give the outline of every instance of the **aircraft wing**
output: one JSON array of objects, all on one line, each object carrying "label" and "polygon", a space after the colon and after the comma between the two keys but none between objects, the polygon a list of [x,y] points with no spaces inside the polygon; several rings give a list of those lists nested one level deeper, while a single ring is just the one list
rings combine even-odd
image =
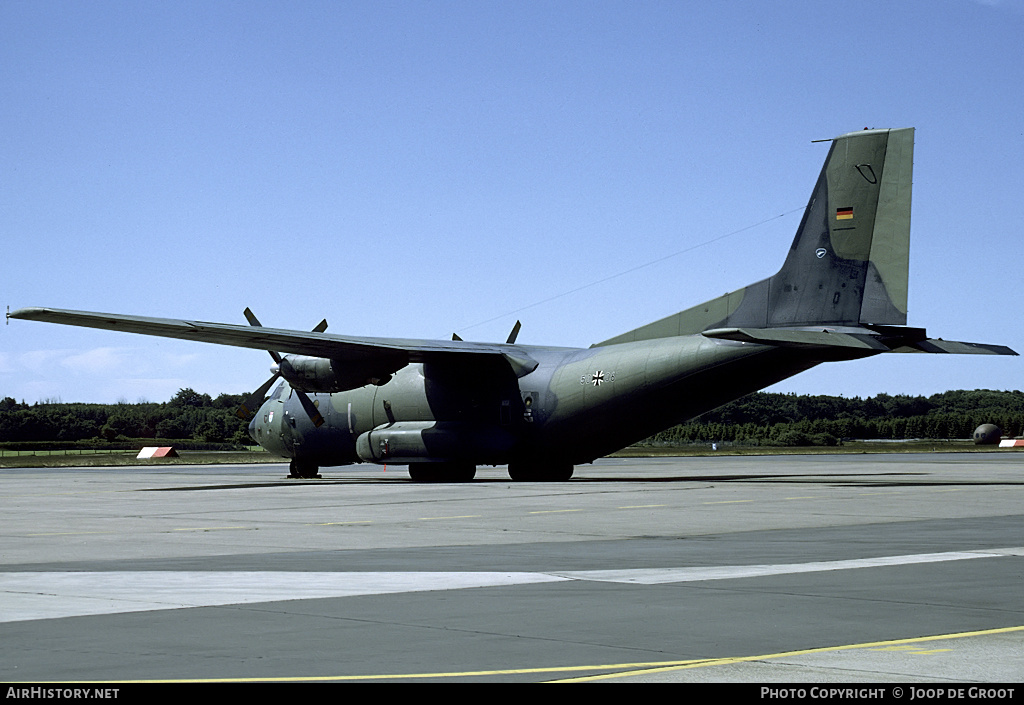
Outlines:
[{"label": "aircraft wing", "polygon": [[24,308],[7,314],[9,318],[38,321],[125,332],[326,358],[359,364],[380,356],[403,359],[407,362],[418,362],[450,356],[487,355],[504,357],[518,376],[527,374],[539,365],[524,349],[513,345],[456,341],[361,337],[253,326],[45,308]]}]

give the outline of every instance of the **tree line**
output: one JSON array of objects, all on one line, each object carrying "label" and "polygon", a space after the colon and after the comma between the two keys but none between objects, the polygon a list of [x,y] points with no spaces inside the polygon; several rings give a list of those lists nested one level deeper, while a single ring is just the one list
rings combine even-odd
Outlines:
[{"label": "tree line", "polygon": [[[653,436],[648,442],[659,444],[680,444],[710,442],[730,442],[753,445],[835,445],[843,439],[925,439],[970,438],[979,424],[994,423],[1008,436],[1024,436],[1024,393],[1019,391],[957,390],[925,397],[881,394],[865,399],[757,392]],[[8,397],[0,400],[0,443],[43,442],[58,444],[111,443],[142,439],[250,445],[246,422],[234,414],[247,395],[220,394],[216,399],[188,388],[179,390],[168,402],[100,404],[45,402],[28,405]]]},{"label": "tree line", "polygon": [[737,444],[790,446],[811,445],[836,445],[844,439],[970,439],[979,425],[993,423],[1007,436],[1024,436],[1024,393],[1019,391],[955,390],[929,396],[915,396],[880,394],[869,398],[801,395],[758,392],[722,406],[691,421],[655,435],[649,441],[656,444],[681,444],[705,442],[732,442]]},{"label": "tree line", "polygon": [[178,391],[168,402],[156,403],[151,402],[103,404],[46,402],[29,405],[9,397],[0,400],[0,443],[41,442],[79,445],[83,442],[114,443],[137,439],[187,440],[209,444],[252,445],[247,430],[247,422],[236,416],[235,411],[248,395],[221,394],[215,399],[186,387]]}]

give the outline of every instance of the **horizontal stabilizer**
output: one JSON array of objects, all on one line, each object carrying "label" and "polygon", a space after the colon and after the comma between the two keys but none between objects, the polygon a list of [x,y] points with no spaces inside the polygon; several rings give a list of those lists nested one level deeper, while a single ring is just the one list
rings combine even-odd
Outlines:
[{"label": "horizontal stabilizer", "polygon": [[871,334],[851,334],[820,330],[760,329],[740,328],[725,328],[703,331],[705,337],[731,340],[783,347],[810,349],[839,347],[859,349],[869,351],[887,352],[891,350]]},{"label": "horizontal stabilizer", "polygon": [[888,326],[878,326],[876,330],[866,329],[862,332],[841,332],[827,329],[813,330],[789,329],[725,328],[706,330],[701,334],[705,337],[789,348],[814,349],[841,348],[871,352],[914,352],[956,354],[977,354],[1018,355],[1007,346],[928,339],[923,329]]},{"label": "horizontal stabilizer", "polygon": [[1015,355],[1019,354],[1007,346],[988,344],[953,341],[947,341],[940,339],[927,339],[916,343],[895,348],[891,351],[900,353],[909,352],[941,353],[950,354],[972,354]]}]

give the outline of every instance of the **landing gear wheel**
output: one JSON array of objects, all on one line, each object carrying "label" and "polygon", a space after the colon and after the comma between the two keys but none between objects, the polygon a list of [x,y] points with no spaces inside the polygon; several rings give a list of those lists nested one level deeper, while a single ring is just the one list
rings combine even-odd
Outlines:
[{"label": "landing gear wheel", "polygon": [[416,482],[468,482],[474,479],[477,466],[466,463],[414,463],[409,465],[409,474],[411,479]]},{"label": "landing gear wheel", "polygon": [[301,461],[293,459],[289,465],[289,478],[306,479],[321,478],[319,471],[319,466],[307,461]]},{"label": "landing gear wheel", "polygon": [[512,480],[517,482],[524,481],[540,482],[545,481],[568,481],[573,476],[574,466],[568,463],[552,462],[537,462],[523,461],[509,464],[508,469],[509,475]]}]

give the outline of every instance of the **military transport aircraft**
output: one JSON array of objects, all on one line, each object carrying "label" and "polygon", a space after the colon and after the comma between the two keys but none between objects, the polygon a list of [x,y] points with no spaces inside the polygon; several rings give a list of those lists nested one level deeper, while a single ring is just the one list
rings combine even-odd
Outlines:
[{"label": "military transport aircraft", "polygon": [[[914,128],[857,131],[835,137],[784,264],[776,275],[584,349],[516,345],[518,325],[505,343],[357,337],[325,333],[326,320],[310,332],[266,328],[247,310],[248,326],[30,307],[10,313],[9,317],[270,350],[274,359],[273,374],[240,410],[255,441],[272,453],[290,458],[292,477],[316,476],[320,467],[364,462],[408,466],[411,479],[425,481],[469,481],[479,465],[506,465],[512,480],[569,480],[576,464],[586,463],[716,407],[825,362],[856,359],[891,352],[1017,354],[1007,347],[930,339],[924,329],[906,326],[913,141]],[[279,378],[281,382],[265,401],[265,394]]]}]

